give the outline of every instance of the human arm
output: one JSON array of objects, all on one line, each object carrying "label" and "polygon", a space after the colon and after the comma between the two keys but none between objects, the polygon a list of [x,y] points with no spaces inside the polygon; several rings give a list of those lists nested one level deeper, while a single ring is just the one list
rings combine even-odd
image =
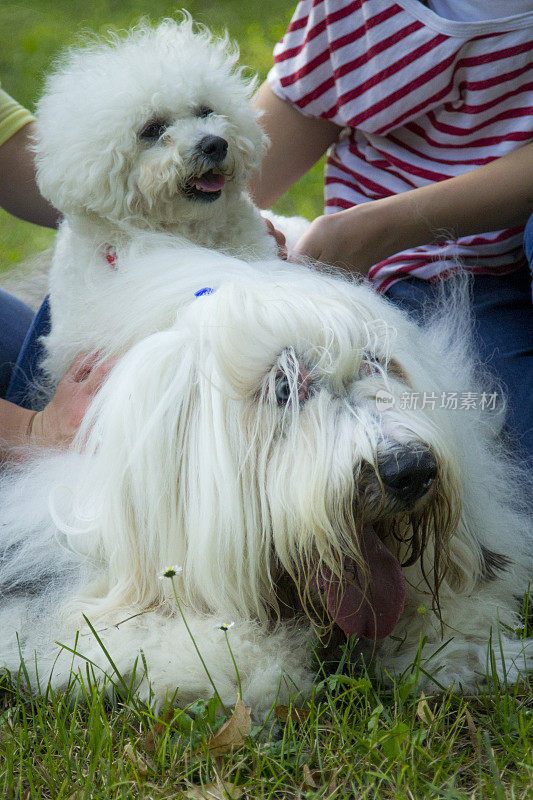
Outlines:
[{"label": "human arm", "polygon": [[264,83],[258,91],[254,99],[254,104],[262,113],[259,123],[270,139],[270,146],[263,160],[261,172],[253,178],[250,189],[253,199],[260,208],[267,208],[316,163],[332,143],[338,139],[341,128],[328,120],[305,116],[288,102],[283,100],[274,93],[268,83]]},{"label": "human arm", "polygon": [[58,385],[53,398],[45,408],[39,412],[26,409],[0,398],[0,457],[6,460],[14,457],[18,448],[39,446],[51,448],[60,448],[67,447],[74,437],[91,401],[115,363],[115,359],[108,359],[95,367],[95,357],[89,357],[85,354],[77,358]]},{"label": "human arm", "polygon": [[294,248],[293,255],[302,255],[364,274],[376,263],[400,251],[414,247],[524,224],[533,210],[533,141],[509,154],[457,177],[389,197],[373,201],[330,215],[318,217]]},{"label": "human arm", "polygon": [[58,223],[58,211],[44,199],[38,189],[35,177],[35,166],[32,152],[29,148],[34,127],[31,122],[21,128],[4,142],[0,147],[0,206],[12,214],[22,219],[42,226],[54,228]]}]

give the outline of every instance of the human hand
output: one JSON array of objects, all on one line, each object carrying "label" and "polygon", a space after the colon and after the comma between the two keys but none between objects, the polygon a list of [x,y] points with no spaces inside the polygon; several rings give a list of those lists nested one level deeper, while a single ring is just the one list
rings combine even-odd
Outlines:
[{"label": "human hand", "polygon": [[52,399],[42,411],[34,413],[28,428],[28,444],[49,447],[67,448],[74,437],[90,403],[118,359],[110,358],[96,366],[98,355],[84,353],[78,357],[59,383]]},{"label": "human hand", "polygon": [[310,258],[357,273],[366,275],[372,266],[401,248],[396,248],[391,236],[391,221],[379,205],[379,200],[344,211],[317,217],[296,244],[291,253],[291,259],[297,261],[301,257]]},{"label": "human hand", "polygon": [[281,259],[286,260],[287,258],[287,254],[286,239],[283,233],[277,229],[275,227],[272,222],[267,218],[263,218],[267,226],[268,232],[271,236],[273,236],[277,244],[278,250],[278,255]]}]

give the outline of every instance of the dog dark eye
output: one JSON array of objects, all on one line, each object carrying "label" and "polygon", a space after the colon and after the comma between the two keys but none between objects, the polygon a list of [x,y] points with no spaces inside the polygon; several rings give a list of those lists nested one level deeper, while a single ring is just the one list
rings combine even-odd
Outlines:
[{"label": "dog dark eye", "polygon": [[163,120],[151,120],[140,130],[139,136],[141,139],[149,143],[156,143],[166,130],[168,126],[167,122]]},{"label": "dog dark eye", "polygon": [[197,109],[196,116],[197,116],[201,118],[207,117],[213,113],[213,109],[207,106],[201,106]]},{"label": "dog dark eye", "polygon": [[[291,397],[291,387],[288,376],[283,372],[281,372],[276,376],[275,383],[275,395],[277,404],[281,407],[287,405]],[[297,399],[300,406],[309,398],[310,392],[309,371],[300,365],[297,381]]]},{"label": "dog dark eye", "polygon": [[275,385],[275,391],[276,401],[279,406],[285,406],[288,402],[290,398],[290,388],[289,381],[286,375],[281,374],[276,378]]},{"label": "dog dark eye", "polygon": [[380,360],[373,354],[365,354],[360,366],[359,377],[362,378],[372,375],[382,373],[384,368]]}]

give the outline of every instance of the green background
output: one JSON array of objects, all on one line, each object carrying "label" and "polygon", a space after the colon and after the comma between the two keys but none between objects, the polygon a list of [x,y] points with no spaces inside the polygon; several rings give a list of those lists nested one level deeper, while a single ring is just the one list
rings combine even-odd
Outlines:
[{"label": "green background", "polygon": [[[75,42],[78,34],[89,31],[104,32],[109,29],[128,28],[144,16],[155,22],[176,12],[176,5],[164,2],[140,0],[91,1],[69,0],[33,0],[23,3],[11,3],[0,0],[0,29],[2,33],[0,52],[0,80],[3,88],[32,111],[42,89],[43,77],[57,53]],[[195,0],[186,6],[194,18],[220,33],[226,28],[240,46],[242,63],[247,65],[264,80],[272,61],[272,50],[275,43],[283,34],[296,4],[296,0],[206,0]],[[20,221],[0,210],[0,272],[12,268],[30,255],[50,246],[54,232]],[[311,219],[322,212],[322,163],[319,163],[275,205],[276,211],[285,214],[302,214]]]}]

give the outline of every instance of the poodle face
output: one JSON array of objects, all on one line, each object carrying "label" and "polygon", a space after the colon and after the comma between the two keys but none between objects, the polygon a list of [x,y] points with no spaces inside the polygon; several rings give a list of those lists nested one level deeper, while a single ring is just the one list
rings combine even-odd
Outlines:
[{"label": "poodle face", "polygon": [[259,167],[266,141],[249,100],[256,82],[244,78],[242,69],[236,66],[237,54],[226,38],[217,40],[186,17],[180,24],[168,19],[155,29],[140,25],[123,39],[116,36],[69,53],[49,79],[38,109],[36,152],[39,185],[43,194],[64,214],[74,213],[132,222],[147,227],[163,227],[177,222],[209,219],[217,202],[226,202],[246,189],[251,173]]}]

